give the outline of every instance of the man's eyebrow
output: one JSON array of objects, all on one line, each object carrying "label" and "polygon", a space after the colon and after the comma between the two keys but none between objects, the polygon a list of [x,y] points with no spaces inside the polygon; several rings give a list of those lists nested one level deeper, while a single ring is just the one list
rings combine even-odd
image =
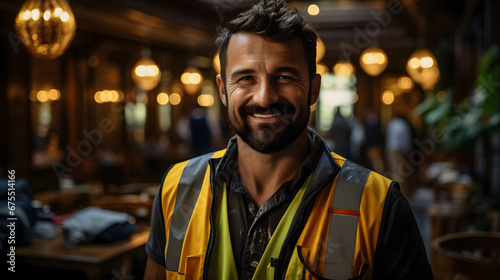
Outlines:
[{"label": "man's eyebrow", "polygon": [[233,79],[236,77],[244,75],[253,74],[256,72],[254,69],[239,69],[241,70],[237,70],[231,73],[230,78]]},{"label": "man's eyebrow", "polygon": [[295,76],[297,77],[301,77],[303,76],[299,70],[295,68],[291,67],[279,67],[274,70],[275,73],[281,73],[286,72],[290,73]]}]

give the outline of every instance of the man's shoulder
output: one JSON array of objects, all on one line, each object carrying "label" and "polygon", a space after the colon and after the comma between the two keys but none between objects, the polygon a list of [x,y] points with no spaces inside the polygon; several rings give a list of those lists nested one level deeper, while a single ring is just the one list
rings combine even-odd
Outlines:
[{"label": "man's shoulder", "polygon": [[220,159],[225,153],[226,149],[222,149],[214,152],[211,152],[193,157],[180,162],[174,163],[170,168],[177,166],[185,166],[189,164],[200,163],[204,162],[208,164],[209,160],[213,158],[216,159]]},{"label": "man's shoulder", "polygon": [[353,161],[347,159],[333,152],[332,151],[332,156],[337,164],[342,168],[351,169],[356,171],[352,173],[358,173],[357,171],[364,173],[368,172],[369,176],[365,187],[374,188],[378,188],[383,187],[388,190],[391,184],[396,182],[391,179],[368,168],[360,164]]},{"label": "man's shoulder", "polygon": [[224,156],[226,149],[208,153],[201,155],[176,163],[172,164],[166,172],[163,178],[163,181],[170,181],[174,177],[180,178],[183,174],[190,175],[186,177],[193,177],[193,175],[200,173],[204,173],[206,169],[209,165],[211,160],[220,160]]}]

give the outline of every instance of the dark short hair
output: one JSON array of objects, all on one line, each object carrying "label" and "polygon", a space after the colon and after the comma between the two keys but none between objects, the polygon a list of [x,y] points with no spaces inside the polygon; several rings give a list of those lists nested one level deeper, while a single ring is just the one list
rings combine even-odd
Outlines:
[{"label": "dark short hair", "polygon": [[303,16],[295,9],[290,9],[285,0],[262,0],[247,11],[243,12],[233,19],[228,24],[219,34],[216,43],[219,53],[222,79],[225,83],[225,70],[227,63],[227,50],[229,41],[232,36],[239,32],[247,32],[275,40],[284,41],[294,39],[300,39],[304,47],[306,58],[308,65],[308,69],[310,80],[316,73],[316,46],[318,38],[317,34],[310,24],[306,22]]}]

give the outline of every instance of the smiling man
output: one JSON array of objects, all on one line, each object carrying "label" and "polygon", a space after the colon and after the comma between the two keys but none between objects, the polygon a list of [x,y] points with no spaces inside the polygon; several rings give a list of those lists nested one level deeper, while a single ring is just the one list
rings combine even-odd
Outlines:
[{"label": "smiling man", "polygon": [[320,81],[320,75],[309,76],[304,50],[302,43],[299,39],[289,39],[287,43],[274,41],[256,34],[241,32],[232,36],[226,54],[229,59],[225,69],[228,77],[226,81],[219,75],[217,80],[224,105],[228,107],[228,116],[231,125],[241,140],[253,149],[261,153],[269,154],[274,153],[289,147],[300,135],[303,140],[307,140],[307,127],[310,111],[310,105],[315,102],[318,96]]},{"label": "smiling man", "polygon": [[167,171],[155,199],[150,237],[145,249],[149,257],[144,279],[413,279],[433,279],[419,231],[407,200],[401,193],[397,183],[351,162],[332,152],[318,134],[308,127],[310,108],[317,100],[321,81],[315,66],[317,35],[298,12],[288,8],[284,0],[260,2],[231,21],[217,40],[221,62],[221,75],[217,76],[220,97],[227,109],[229,123],[236,133],[226,149],[202,156],[174,165]]}]

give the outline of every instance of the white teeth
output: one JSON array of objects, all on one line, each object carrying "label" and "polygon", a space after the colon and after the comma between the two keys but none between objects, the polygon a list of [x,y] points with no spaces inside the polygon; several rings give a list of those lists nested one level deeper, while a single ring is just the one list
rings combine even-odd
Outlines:
[{"label": "white teeth", "polygon": [[265,118],[270,118],[277,117],[280,115],[276,114],[253,114],[254,117]]}]

